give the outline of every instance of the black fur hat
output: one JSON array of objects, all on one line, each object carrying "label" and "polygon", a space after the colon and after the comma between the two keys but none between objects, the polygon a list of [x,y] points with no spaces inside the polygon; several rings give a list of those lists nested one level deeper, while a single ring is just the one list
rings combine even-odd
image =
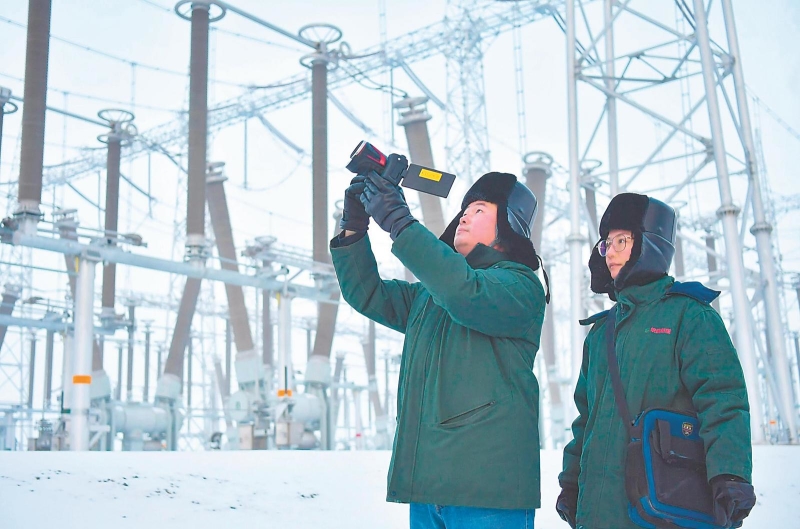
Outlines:
[{"label": "black fur hat", "polygon": [[598,243],[606,238],[612,229],[628,230],[632,232],[633,242],[630,259],[620,270],[616,278],[612,280],[604,258],[599,253],[597,245],[593,248],[589,261],[589,267],[591,274],[591,290],[596,293],[607,293],[612,300],[616,300],[616,293],[627,286],[647,284],[667,275],[675,252],[675,244],[677,217],[674,209],[659,200],[643,195],[632,193],[621,193],[612,199],[602,217],[599,228],[600,239]]},{"label": "black fur hat", "polygon": [[[479,178],[466,193],[462,202],[460,211],[450,223],[439,239],[454,249],[454,237],[461,217],[468,206],[473,202],[481,200],[497,205],[498,211],[497,219],[498,237],[509,259],[529,267],[534,271],[539,268],[540,262],[530,238],[523,236],[512,228],[511,222],[515,223],[520,230],[528,229],[528,234],[536,212],[536,198],[523,184],[519,183],[513,174],[496,172],[490,172]],[[509,197],[513,194],[527,193],[531,194],[526,199],[531,218],[520,223],[519,211],[512,211],[509,207]],[[521,186],[525,189],[517,190],[516,186]],[[529,225],[520,228],[525,222]],[[508,212],[504,216],[501,212]]]}]

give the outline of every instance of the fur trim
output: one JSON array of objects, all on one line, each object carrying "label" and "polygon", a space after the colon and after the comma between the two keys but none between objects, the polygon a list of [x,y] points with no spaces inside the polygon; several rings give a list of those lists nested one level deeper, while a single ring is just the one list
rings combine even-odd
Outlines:
[{"label": "fur trim", "polygon": [[461,209],[464,210],[473,202],[480,200],[486,201],[497,205],[499,209],[506,210],[508,198],[517,180],[513,174],[496,172],[491,172],[485,174],[477,180],[467,192],[462,200]]},{"label": "fur trim", "polygon": [[607,238],[609,233],[612,229],[618,229],[641,233],[644,229],[643,222],[649,202],[649,196],[632,193],[622,193],[615,196],[610,202],[605,212],[602,217],[599,228],[599,232],[601,239]]}]

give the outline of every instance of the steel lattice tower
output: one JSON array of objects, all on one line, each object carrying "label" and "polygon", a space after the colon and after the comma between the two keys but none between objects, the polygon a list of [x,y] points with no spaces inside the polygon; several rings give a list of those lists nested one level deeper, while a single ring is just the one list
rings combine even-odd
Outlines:
[{"label": "steel lattice tower", "polygon": [[[753,440],[765,442],[768,418],[780,417],[779,438],[796,441],[796,416],[786,343],[787,337],[779,308],[781,291],[771,237],[772,226],[766,217],[731,0],[724,0],[710,12],[702,0],[669,3],[567,0],[564,19],[558,12],[554,14],[567,35],[571,216],[570,238],[572,309],[571,327],[573,367],[580,359],[584,334],[576,322],[583,309],[585,253],[595,241],[586,241],[581,234],[581,192],[596,188],[609,197],[624,191],[644,192],[683,210],[680,240],[714,253],[702,242],[701,228],[710,229],[724,241],[724,254],[715,253],[728,284],[722,289],[734,339],[748,383]],[[597,90],[606,98],[603,107],[579,107],[579,95]],[[641,149],[642,123],[653,125],[659,138],[646,150]],[[605,160],[607,171],[587,174],[580,170],[589,159]],[[759,270],[745,267],[744,250],[755,243]],[[723,20],[725,35],[710,35],[708,17]],[[615,48],[615,35],[639,35],[634,44]],[[694,203],[686,188],[695,187],[695,198],[702,181],[708,185],[699,204]],[[637,127],[622,128],[617,115],[625,114],[627,123],[638,123]],[[763,300],[764,322],[756,321],[756,307]],[[579,130],[579,123],[585,123],[590,114],[595,127]],[[714,211],[702,210],[713,205]]]},{"label": "steel lattice tower", "polygon": [[447,166],[451,172],[465,176],[472,181],[489,170],[490,155],[485,98],[484,73],[483,65],[484,45],[480,30],[481,19],[474,18],[475,6],[482,0],[448,0],[446,22],[454,37],[451,53],[447,55],[446,71],[447,83],[446,146]]}]

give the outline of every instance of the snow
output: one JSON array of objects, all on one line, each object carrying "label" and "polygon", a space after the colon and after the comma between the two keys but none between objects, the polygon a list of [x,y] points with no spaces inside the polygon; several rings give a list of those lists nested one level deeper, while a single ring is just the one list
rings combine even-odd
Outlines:
[{"label": "snow", "polygon": [[[384,451],[318,452],[287,451],[158,453],[126,452],[96,453],[0,452],[0,529],[32,529],[56,527],[62,529],[158,527],[195,529],[229,527],[345,529],[408,528],[408,506],[385,502],[386,475],[390,454]],[[759,500],[744,528],[800,528],[800,446],[758,446],[754,448],[754,484]],[[536,528],[567,528],[554,511],[561,451],[543,450],[542,455],[542,508],[536,512]]]}]

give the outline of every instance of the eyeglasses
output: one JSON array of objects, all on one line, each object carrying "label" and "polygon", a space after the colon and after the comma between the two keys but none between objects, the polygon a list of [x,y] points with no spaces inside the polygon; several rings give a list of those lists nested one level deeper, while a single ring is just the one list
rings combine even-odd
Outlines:
[{"label": "eyeglasses", "polygon": [[619,235],[611,239],[602,240],[598,243],[597,248],[600,256],[604,257],[607,255],[609,248],[613,248],[615,252],[621,252],[625,250],[628,240],[633,240],[633,237],[629,235]]}]

